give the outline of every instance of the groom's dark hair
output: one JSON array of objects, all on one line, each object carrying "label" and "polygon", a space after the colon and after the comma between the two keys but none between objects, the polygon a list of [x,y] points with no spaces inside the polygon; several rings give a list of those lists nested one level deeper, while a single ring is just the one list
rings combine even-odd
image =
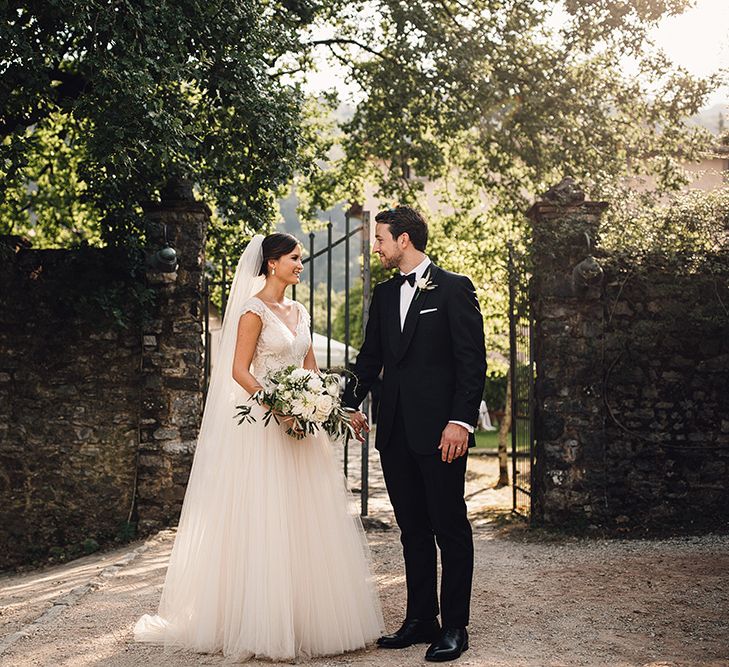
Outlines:
[{"label": "groom's dark hair", "polygon": [[388,225],[393,238],[396,239],[403,233],[408,233],[410,240],[415,248],[423,253],[427,245],[428,235],[428,225],[421,213],[407,206],[399,206],[378,213],[375,218],[376,222]]}]

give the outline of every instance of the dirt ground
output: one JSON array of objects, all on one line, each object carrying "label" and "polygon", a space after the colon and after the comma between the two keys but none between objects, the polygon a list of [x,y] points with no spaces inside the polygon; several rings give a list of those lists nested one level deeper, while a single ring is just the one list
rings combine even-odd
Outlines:
[{"label": "dirt ground", "polygon": [[[644,667],[729,666],[729,536],[713,535],[662,540],[540,539],[493,522],[500,509],[509,506],[511,489],[490,490],[497,474],[495,458],[474,455],[469,461],[467,497],[474,528],[476,562],[470,631],[471,649],[454,664],[495,667],[639,666]],[[139,615],[155,612],[175,531],[166,531],[147,541],[43,570],[0,578],[0,666],[182,666],[228,664],[222,655],[201,655],[188,652],[165,653],[160,647],[133,643],[132,627]],[[394,630],[402,619],[404,607],[404,576],[397,527],[387,530],[370,530],[368,536],[387,627]],[[397,651],[368,649],[340,656],[308,661],[311,667],[358,665],[396,667],[425,664],[423,645]],[[394,527],[376,459],[372,458],[370,515]],[[248,665],[272,665],[261,660]],[[351,486],[360,485],[354,473]]]}]

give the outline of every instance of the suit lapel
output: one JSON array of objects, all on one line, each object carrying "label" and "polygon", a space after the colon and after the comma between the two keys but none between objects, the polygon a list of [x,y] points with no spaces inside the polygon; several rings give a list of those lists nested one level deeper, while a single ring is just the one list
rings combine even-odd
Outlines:
[{"label": "suit lapel", "polygon": [[[431,291],[417,291],[410,304],[405,320],[401,336],[399,342],[399,348],[396,352],[396,360],[401,359],[407,351],[416,329],[419,318],[419,312],[427,302]],[[434,281],[439,269],[432,262],[423,277],[427,280]]]}]

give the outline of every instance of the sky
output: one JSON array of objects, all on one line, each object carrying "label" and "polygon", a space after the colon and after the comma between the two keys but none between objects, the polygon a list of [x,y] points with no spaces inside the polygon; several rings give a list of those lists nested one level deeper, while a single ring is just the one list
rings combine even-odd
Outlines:
[{"label": "sky", "polygon": [[[676,64],[684,67],[691,73],[697,76],[707,76],[723,67],[729,70],[729,0],[696,0],[692,8],[680,15],[663,19],[651,33],[656,42]],[[306,87],[310,90],[315,91],[330,88],[336,80],[341,93],[342,84],[337,70],[323,63],[320,66],[320,72],[309,75]],[[707,106],[722,103],[729,103],[729,84],[713,92],[707,101]],[[624,66],[627,73],[631,70],[627,61]]]},{"label": "sky", "polygon": [[[658,44],[674,62],[685,67],[691,73],[698,76],[706,76],[721,68],[729,69],[729,0],[698,0],[691,9],[678,16],[666,18],[655,28],[652,35]],[[729,86],[725,86],[713,93],[707,105],[720,103],[729,103]]]}]

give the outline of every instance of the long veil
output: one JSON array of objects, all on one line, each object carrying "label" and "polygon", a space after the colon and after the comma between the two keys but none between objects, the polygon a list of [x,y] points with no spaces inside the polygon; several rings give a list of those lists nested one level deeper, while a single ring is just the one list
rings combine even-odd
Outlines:
[{"label": "long veil", "polygon": [[236,343],[238,322],[244,305],[249,298],[262,289],[265,283],[265,277],[259,274],[263,257],[262,244],[264,237],[258,233],[251,240],[239,260],[232,283],[223,320],[219,350],[215,357],[201,425],[199,433],[196,452],[205,447],[214,446],[214,442],[220,442],[216,428],[224,424],[235,432],[235,423],[233,419],[235,401],[240,397],[242,389],[232,377],[232,366]]},{"label": "long veil", "polygon": [[200,581],[200,562],[219,562],[219,552],[224,530],[224,516],[227,510],[219,493],[219,475],[230,463],[230,457],[235,455],[230,445],[240,438],[240,430],[234,417],[236,405],[248,399],[248,393],[232,378],[232,366],[236,343],[238,322],[246,301],[264,286],[265,278],[258,275],[262,264],[262,235],[255,235],[241,255],[234,275],[223,321],[219,350],[215,356],[194,457],[176,536],[157,616],[144,615],[137,623],[134,630],[137,640],[177,644],[176,630],[188,627],[191,616],[197,617],[197,628],[201,636],[208,636],[204,625],[216,623],[217,609],[204,609],[205,600],[216,601],[216,595],[203,596],[198,589],[207,585],[208,581]]}]

